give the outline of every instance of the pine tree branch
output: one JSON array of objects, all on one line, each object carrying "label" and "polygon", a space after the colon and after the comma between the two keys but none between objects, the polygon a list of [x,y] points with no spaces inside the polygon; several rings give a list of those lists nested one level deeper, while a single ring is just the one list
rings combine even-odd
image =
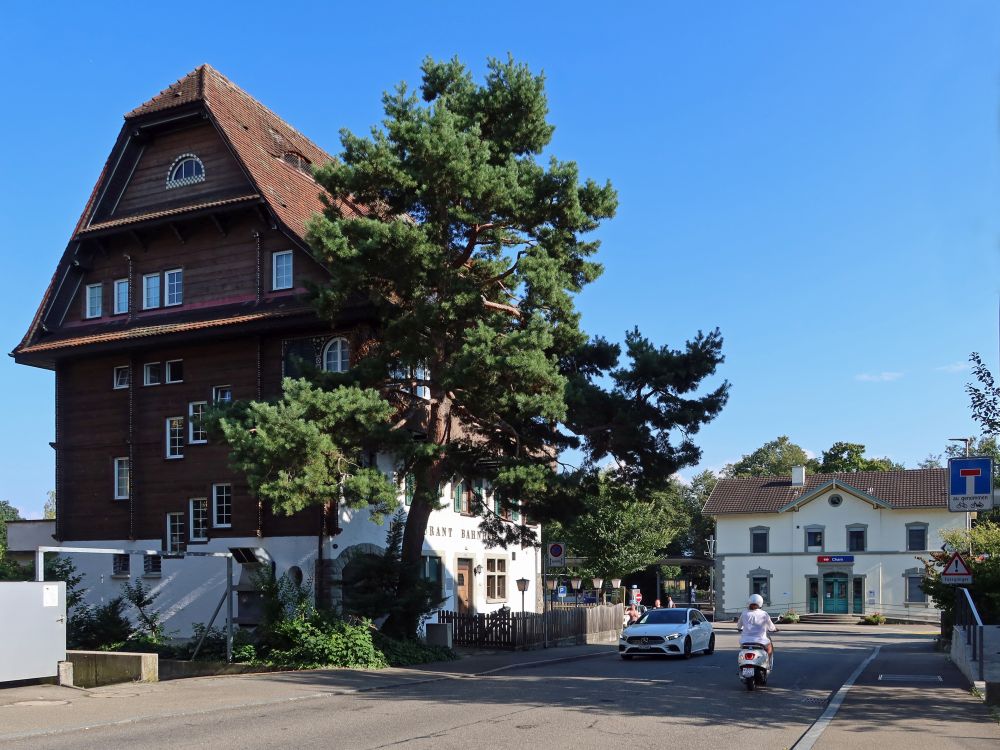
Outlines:
[{"label": "pine tree branch", "polygon": [[481,296],[482,303],[487,308],[509,313],[514,317],[519,319],[522,318],[522,313],[517,307],[500,303],[493,302],[489,300],[484,296]]}]

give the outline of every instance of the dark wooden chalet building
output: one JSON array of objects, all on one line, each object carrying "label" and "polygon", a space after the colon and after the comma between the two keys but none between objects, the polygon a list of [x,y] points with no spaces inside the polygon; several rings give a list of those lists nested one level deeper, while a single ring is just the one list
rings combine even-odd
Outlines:
[{"label": "dark wooden chalet building", "polygon": [[[204,64],[129,113],[24,339],[12,353],[17,362],[55,371],[57,539],[64,544],[149,546],[168,551],[203,544],[207,550],[252,543],[267,547],[280,568],[313,574],[321,518],[318,510],[287,517],[273,515],[251,496],[244,480],[229,467],[226,447],[208,441],[198,417],[215,400],[276,397],[291,356],[312,358],[325,369],[345,370],[356,347],[356,319],[334,329],[319,320],[303,298],[307,281],[322,281],[327,271],[314,260],[305,239],[306,221],[323,206],[310,169],[331,159],[328,154],[209,66]],[[476,521],[450,511],[449,532],[425,544],[440,573],[444,594],[454,594],[453,574],[500,559],[483,548],[448,551],[452,524],[472,539]],[[175,561],[117,555],[112,563],[88,554],[76,560],[90,587],[107,578],[157,574]],[[343,569],[334,558],[353,546],[380,546],[385,531],[369,522],[346,524],[343,536],[327,539],[330,583],[336,586]],[[489,596],[462,575],[466,598],[482,611],[505,602],[495,576]],[[180,611],[204,576],[200,574],[162,601]],[[502,573],[511,577],[532,571],[534,552],[525,549],[519,561],[505,560]],[[207,620],[201,609],[176,622]],[[434,517],[430,533],[445,527]]]}]

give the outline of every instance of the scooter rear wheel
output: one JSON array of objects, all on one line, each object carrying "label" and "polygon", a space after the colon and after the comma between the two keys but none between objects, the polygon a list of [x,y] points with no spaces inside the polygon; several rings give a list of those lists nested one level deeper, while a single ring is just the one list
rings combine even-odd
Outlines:
[{"label": "scooter rear wheel", "polygon": [[743,680],[748,691],[753,691],[755,688],[755,678],[748,678]]}]

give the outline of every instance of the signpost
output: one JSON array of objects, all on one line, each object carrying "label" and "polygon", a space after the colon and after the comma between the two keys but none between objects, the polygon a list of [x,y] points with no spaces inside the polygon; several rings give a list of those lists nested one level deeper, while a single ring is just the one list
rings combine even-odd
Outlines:
[{"label": "signpost", "polygon": [[548,560],[548,567],[553,568],[561,568],[565,567],[565,556],[566,548],[564,543],[556,542],[548,544],[547,550]]},{"label": "signpost", "polygon": [[967,585],[972,583],[972,574],[967,564],[960,554],[956,551],[952,556],[941,575],[941,581],[946,584],[955,585]]},{"label": "signpost", "polygon": [[992,482],[993,472],[992,459],[988,457],[970,457],[966,458],[950,458],[948,464],[949,488],[949,510],[953,512],[970,512],[990,510],[993,506],[993,491]]}]

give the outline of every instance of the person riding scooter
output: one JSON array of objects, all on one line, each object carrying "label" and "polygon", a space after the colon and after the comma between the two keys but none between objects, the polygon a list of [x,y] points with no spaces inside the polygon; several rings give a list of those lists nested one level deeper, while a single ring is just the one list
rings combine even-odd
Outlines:
[{"label": "person riding scooter", "polygon": [[761,608],[764,602],[762,596],[753,593],[748,600],[748,608],[741,616],[737,628],[742,634],[740,641],[741,645],[750,643],[763,645],[767,651],[769,660],[773,658],[773,646],[768,636],[768,632],[776,632],[778,629],[768,614]]}]

